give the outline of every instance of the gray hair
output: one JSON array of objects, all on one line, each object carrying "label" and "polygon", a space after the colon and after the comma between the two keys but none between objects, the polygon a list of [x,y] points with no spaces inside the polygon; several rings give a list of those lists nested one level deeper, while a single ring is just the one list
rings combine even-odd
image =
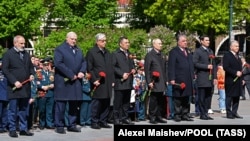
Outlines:
[{"label": "gray hair", "polygon": [[104,33],[103,33],[98,33],[98,35],[97,33],[95,37],[97,42],[99,40],[107,37],[106,36]]},{"label": "gray hair", "polygon": [[77,36],[77,34],[75,32],[71,31],[72,32],[68,32],[66,36],[66,38],[69,38],[73,36]]}]

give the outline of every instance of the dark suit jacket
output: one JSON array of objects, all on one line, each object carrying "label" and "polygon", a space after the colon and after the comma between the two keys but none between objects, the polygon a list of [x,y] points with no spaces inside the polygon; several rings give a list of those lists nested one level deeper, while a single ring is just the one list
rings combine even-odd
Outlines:
[{"label": "dark suit jacket", "polygon": [[[74,81],[70,81],[73,77],[73,76],[78,74],[80,72],[86,73],[86,62],[83,54],[80,48],[76,47],[77,49],[76,53],[74,54],[72,49],[71,49],[69,44],[65,42],[62,43],[62,44],[55,49],[54,56],[55,75],[54,92],[54,96],[55,100],[82,100],[82,79],[78,79]],[[64,78],[66,78],[70,80],[68,81],[64,82]]]},{"label": "dark suit jacket", "polygon": [[193,92],[193,87],[194,71],[193,58],[192,54],[188,51],[188,56],[186,57],[179,47],[175,47],[169,52],[168,69],[168,77],[169,81],[175,80],[175,83],[184,83],[186,84],[186,88],[183,90],[182,91],[179,87],[173,86],[173,96],[178,97],[188,96],[192,96]]},{"label": "dark suit jacket", "polygon": [[4,74],[8,81],[8,86],[7,90],[8,96],[9,99],[18,98],[29,98],[31,94],[31,87],[30,82],[26,83],[19,89],[17,89],[13,91],[12,88],[14,87],[14,83],[17,81],[22,82],[28,79],[29,79],[30,75],[34,75],[35,74],[32,62],[31,61],[30,55],[25,50],[23,54],[24,56],[22,61],[20,58],[19,52],[17,52],[13,47],[10,49],[4,54],[3,59],[2,66],[2,70]]},{"label": "dark suit jacket", "polygon": [[229,51],[230,52],[225,53],[223,57],[223,68],[225,71],[225,88],[226,96],[235,97],[240,96],[242,92],[242,77],[239,77],[234,83],[234,79],[236,78],[236,72],[238,71],[242,71],[242,63],[240,58],[236,59],[236,58],[233,54],[233,53]]},{"label": "dark suit jacket", "polygon": [[96,89],[94,93],[93,98],[97,98],[101,99],[104,98],[111,98],[112,90],[112,83],[114,83],[114,71],[112,63],[112,56],[110,52],[106,49],[103,51],[106,53],[102,53],[102,51],[96,46],[95,46],[89,50],[86,56],[87,64],[87,69],[90,74],[91,74],[91,78],[90,80],[92,89],[94,87],[93,84],[95,81],[100,80],[99,72],[105,72],[106,76],[104,80],[103,78],[100,82],[101,83]]},{"label": "dark suit jacket", "polygon": [[[114,89],[117,90],[122,90],[133,89],[133,74],[129,75],[128,79],[121,81],[122,78],[124,73],[130,73],[132,69],[135,69],[135,67],[133,59],[129,58],[126,57],[125,53],[118,48],[117,50],[113,52],[113,63],[115,78],[115,84]],[[128,50],[128,57],[130,54],[130,52]]]},{"label": "dark suit jacket", "polygon": [[153,86],[152,92],[164,92],[166,88],[166,84],[167,80],[165,72],[166,72],[166,68],[165,64],[166,60],[164,55],[161,54],[163,53],[158,53],[153,49],[148,53],[146,54],[145,59],[145,63],[144,67],[146,82],[147,84],[151,83],[154,79],[152,74],[155,70],[156,71],[160,73],[160,75],[159,79],[155,79],[154,84],[154,88]]},{"label": "dark suit jacket", "polygon": [[209,55],[214,55],[213,51],[209,48],[208,47],[207,51],[202,47],[200,47],[196,49],[193,55],[193,59],[196,75],[197,73],[197,80],[196,78],[197,87],[213,87],[213,79],[218,79],[217,78],[217,69],[216,64],[214,59],[213,58],[212,65],[213,63],[213,68],[211,74],[212,74],[212,78],[210,81],[209,79],[210,69],[207,68],[210,63],[211,63],[210,60]]}]

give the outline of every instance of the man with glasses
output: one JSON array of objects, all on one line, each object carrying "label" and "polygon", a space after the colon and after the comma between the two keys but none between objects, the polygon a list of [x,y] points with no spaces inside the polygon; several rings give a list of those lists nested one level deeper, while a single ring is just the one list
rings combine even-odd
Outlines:
[{"label": "man with glasses", "polygon": [[91,93],[92,97],[91,106],[91,128],[93,129],[108,128],[112,128],[111,126],[107,124],[107,120],[109,112],[110,107],[110,103],[112,92],[112,88],[114,85],[114,73],[112,63],[112,56],[108,49],[106,47],[106,35],[102,33],[98,33],[95,37],[95,43],[94,47],[90,49],[87,53],[86,57],[87,63],[87,69],[88,71],[91,75],[91,79],[90,79],[92,91]]}]

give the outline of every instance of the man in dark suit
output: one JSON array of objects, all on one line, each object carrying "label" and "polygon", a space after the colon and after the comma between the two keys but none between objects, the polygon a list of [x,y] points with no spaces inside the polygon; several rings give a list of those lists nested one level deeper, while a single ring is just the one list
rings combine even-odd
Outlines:
[{"label": "man in dark suit", "polygon": [[76,124],[78,112],[78,104],[82,99],[82,79],[86,70],[86,62],[83,54],[80,48],[78,48],[76,44],[77,40],[77,36],[75,32],[69,32],[66,36],[66,40],[59,46],[55,50],[54,55],[55,77],[54,89],[55,109],[55,122],[56,132],[61,134],[65,134],[64,125],[64,121],[65,107],[67,103],[69,107],[68,118],[68,123],[67,130],[70,132],[81,132],[81,130],[75,126]]},{"label": "man in dark suit", "polygon": [[[166,70],[165,62],[166,60],[164,54],[162,54],[162,42],[161,40],[157,38],[158,39],[153,39],[152,43],[153,47],[151,51],[146,54],[145,59],[145,63],[144,68],[146,81],[147,85],[148,83],[149,91],[151,91],[149,98],[149,115],[150,123],[155,124],[158,122],[162,123],[166,123],[168,121],[163,120],[162,117],[162,112],[167,110],[163,109],[164,107],[165,109],[165,98],[164,94],[166,86],[167,81],[166,74]],[[159,76],[155,76],[154,74],[155,72],[159,73]]]},{"label": "man in dark suit", "polygon": [[31,95],[31,88],[30,81],[31,77],[35,74],[31,60],[30,56],[28,52],[24,51],[25,44],[25,40],[23,36],[19,35],[16,35],[13,40],[14,46],[6,52],[3,57],[3,65],[2,69],[4,74],[6,77],[8,82],[8,86],[7,90],[9,102],[8,116],[9,122],[9,136],[12,137],[18,137],[16,130],[17,116],[19,116],[20,128],[20,135],[31,136],[34,134],[28,131],[27,120],[27,113],[29,101],[29,99]]},{"label": "man in dark suit", "polygon": [[115,75],[115,84],[114,88],[115,92],[114,97],[113,111],[114,117],[114,124],[132,124],[128,113],[130,105],[130,102],[131,92],[133,88],[133,75],[135,72],[135,67],[133,59],[134,58],[130,58],[129,45],[129,40],[125,37],[120,37],[119,40],[119,48],[115,51],[113,53],[113,64]]},{"label": "man in dark suit", "polygon": [[200,37],[200,40],[201,46],[195,50],[193,55],[193,59],[195,70],[197,76],[196,80],[196,84],[198,88],[198,96],[200,115],[200,119],[205,120],[214,120],[208,114],[208,110],[211,105],[212,93],[213,88],[216,83],[217,85],[217,73],[216,64],[214,59],[214,55],[213,51],[209,48],[210,41],[208,36],[205,35]]},{"label": "man in dark suit", "polygon": [[[193,89],[194,69],[192,54],[187,50],[187,38],[185,35],[181,34],[177,36],[177,47],[173,48],[169,53],[168,70],[168,78],[170,82],[171,85],[172,83],[172,92],[174,103],[174,111],[175,111],[174,115],[174,119],[176,122],[180,122],[181,120],[192,121],[194,121],[189,117],[190,107],[190,98],[193,94]],[[183,84],[181,83],[185,84],[185,87],[181,87],[180,84]]]},{"label": "man in dark suit", "polygon": [[[114,72],[112,62],[112,56],[108,49],[106,47],[106,35],[102,33],[98,33],[95,37],[96,38],[96,42],[93,48],[92,48],[88,51],[86,56],[87,64],[87,69],[91,76],[90,83],[91,81],[92,90],[93,96],[92,94],[91,109],[91,128],[95,129],[106,128],[112,128],[111,126],[107,124],[107,120],[109,113],[110,105],[110,101],[112,93],[112,88],[114,85]],[[98,75],[101,74],[103,75]]]},{"label": "man in dark suit", "polygon": [[243,118],[238,113],[239,102],[242,91],[242,68],[242,64],[241,60],[238,55],[239,49],[239,42],[234,40],[230,42],[230,51],[224,54],[223,59],[223,67],[225,71],[225,82],[226,102],[226,112],[227,118],[231,119],[238,118]]}]

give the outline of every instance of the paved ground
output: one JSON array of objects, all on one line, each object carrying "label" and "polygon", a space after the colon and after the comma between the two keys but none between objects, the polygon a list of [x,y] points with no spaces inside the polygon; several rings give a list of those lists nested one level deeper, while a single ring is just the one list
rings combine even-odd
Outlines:
[{"label": "paved ground", "polygon": [[[12,140],[19,141],[72,141],[113,141],[114,137],[113,128],[111,129],[104,129],[96,130],[92,129],[89,127],[82,127],[81,131],[83,131],[81,133],[77,133],[67,132],[67,134],[63,134],[63,135],[55,133],[54,130],[46,130],[48,129],[42,130],[36,129],[32,131],[35,135],[33,137],[19,136],[18,139],[14,138],[10,138],[7,133],[0,134],[0,140],[3,141],[14,141]],[[220,125],[218,124],[227,125],[243,125],[250,124],[250,101],[248,95],[247,96],[247,100],[240,100],[239,113],[242,117],[243,115],[243,119],[229,119],[225,118],[225,114],[221,114],[218,107],[218,96],[216,93],[213,97],[212,106],[213,109],[215,113],[210,115],[215,119],[213,120],[201,120],[197,117],[195,117],[193,122],[183,121],[177,123],[172,120],[168,120],[168,123],[164,124],[167,125],[181,125],[185,124],[200,125]],[[142,122],[136,122],[135,125],[150,125],[147,120]],[[191,110],[192,114],[194,111],[194,105],[192,105]]]}]

